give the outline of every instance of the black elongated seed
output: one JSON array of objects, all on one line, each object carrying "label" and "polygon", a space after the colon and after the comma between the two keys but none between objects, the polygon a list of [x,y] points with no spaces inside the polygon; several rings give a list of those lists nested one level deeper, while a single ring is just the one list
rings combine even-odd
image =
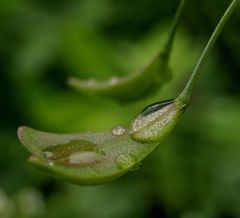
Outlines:
[{"label": "black elongated seed", "polygon": [[142,116],[146,116],[159,110],[171,104],[176,100],[174,99],[168,99],[170,100],[166,100],[154,103],[150,105],[143,109],[142,113],[141,114]]}]

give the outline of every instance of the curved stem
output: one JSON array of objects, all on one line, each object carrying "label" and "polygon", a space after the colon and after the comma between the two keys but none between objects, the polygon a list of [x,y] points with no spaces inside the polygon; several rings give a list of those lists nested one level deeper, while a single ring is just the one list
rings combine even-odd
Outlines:
[{"label": "curved stem", "polygon": [[179,5],[173,21],[168,37],[164,47],[163,53],[167,59],[168,58],[169,58],[170,53],[171,53],[174,41],[175,36],[180,23],[187,0],[181,0],[180,4]]},{"label": "curved stem", "polygon": [[200,73],[203,69],[210,52],[212,49],[222,30],[228,20],[236,8],[240,0],[233,0],[232,2],[222,17],[211,36],[199,60],[189,80],[184,89],[179,96],[179,98],[178,99],[187,104],[190,102],[191,97],[194,86],[195,86]]}]

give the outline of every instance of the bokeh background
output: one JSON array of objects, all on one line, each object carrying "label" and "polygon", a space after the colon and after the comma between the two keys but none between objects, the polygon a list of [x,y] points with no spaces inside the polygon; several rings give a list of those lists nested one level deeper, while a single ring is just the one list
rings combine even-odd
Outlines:
[{"label": "bokeh background", "polygon": [[175,44],[171,58],[172,80],[152,96],[136,102],[122,105],[108,99],[85,96],[70,89],[65,82],[68,77],[73,75],[82,78],[90,78],[105,79],[111,76],[123,76],[133,72],[145,65],[162,46],[179,1],[141,0],[16,0],[0,0],[0,7],[0,183],[0,218],[7,218],[143,218],[176,218],[240,218],[240,212],[240,55],[240,10],[238,9],[224,30],[201,76],[191,105],[178,125],[165,141],[143,162],[140,168],[108,184],[92,187],[83,187],[69,184],[46,173],[34,169],[27,161],[29,154],[20,144],[16,135],[17,127],[24,124],[38,129],[55,132],[71,132],[108,130],[118,124],[127,126],[137,113],[149,103],[175,97],[185,84],[211,32],[230,1],[224,0],[215,0],[189,1]]}]

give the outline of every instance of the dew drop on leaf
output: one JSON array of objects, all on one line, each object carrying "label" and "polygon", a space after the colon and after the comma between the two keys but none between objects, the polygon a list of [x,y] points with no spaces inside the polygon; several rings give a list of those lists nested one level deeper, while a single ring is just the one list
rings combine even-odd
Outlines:
[{"label": "dew drop on leaf", "polygon": [[119,155],[116,159],[116,162],[119,168],[126,169],[128,169],[136,163],[136,160],[134,156],[130,154],[123,154]]},{"label": "dew drop on leaf", "polygon": [[146,116],[157,111],[158,111],[163,108],[173,103],[174,101],[174,99],[169,99],[171,100],[167,100],[155,103],[148,106],[144,108],[141,114],[143,115],[141,116]]},{"label": "dew drop on leaf", "polygon": [[69,157],[69,163],[72,164],[76,164],[87,163],[92,162],[98,159],[99,157],[99,156],[96,152],[92,151],[79,151],[81,152],[76,152],[72,153]]},{"label": "dew drop on leaf", "polygon": [[111,132],[113,135],[118,136],[123,135],[126,131],[127,130],[123,127],[121,126],[117,126],[113,128]]},{"label": "dew drop on leaf", "polygon": [[[167,113],[170,108],[171,108],[171,104],[173,103],[173,100],[168,100],[170,101],[165,101],[151,105],[144,109],[133,122],[131,126],[132,127],[132,131],[135,132],[146,126],[150,124],[157,119]],[[162,122],[164,121],[163,119]]]},{"label": "dew drop on leaf", "polygon": [[130,135],[132,139],[142,143],[149,143],[160,142],[171,130],[177,122],[181,114],[183,113],[186,106],[185,104],[176,100],[168,100],[153,104],[144,109],[135,119],[131,124],[129,130]]}]

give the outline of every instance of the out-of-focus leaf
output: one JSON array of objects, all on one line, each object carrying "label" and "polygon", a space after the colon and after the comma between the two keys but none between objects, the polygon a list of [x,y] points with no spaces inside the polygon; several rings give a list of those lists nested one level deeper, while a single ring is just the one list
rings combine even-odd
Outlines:
[{"label": "out-of-focus leaf", "polygon": [[125,77],[113,77],[106,81],[98,81],[90,79],[91,80],[83,80],[75,78],[69,78],[68,84],[72,87],[86,94],[93,95],[98,95],[112,98],[117,100],[121,102],[127,102],[139,99],[150,94],[154,91],[158,89],[164,84],[169,81],[171,75],[171,71],[168,66],[166,57],[161,53],[156,56],[143,70]]}]

